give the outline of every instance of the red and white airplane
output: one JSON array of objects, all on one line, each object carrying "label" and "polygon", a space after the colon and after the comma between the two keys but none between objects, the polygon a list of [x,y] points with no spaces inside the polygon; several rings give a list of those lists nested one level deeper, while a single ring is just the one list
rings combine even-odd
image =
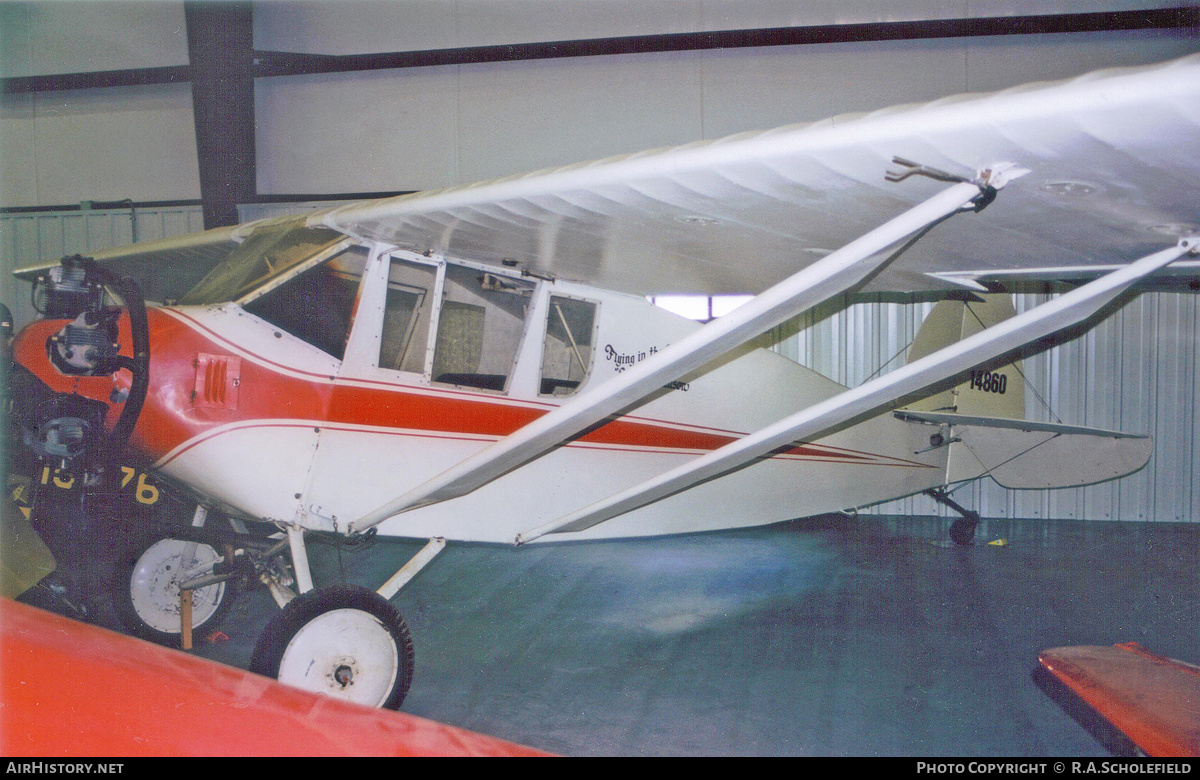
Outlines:
[{"label": "red and white airplane", "polygon": [[[110,464],[127,443],[165,480],[197,496],[195,521],[130,559],[127,597],[136,628],[161,638],[180,634],[181,597],[197,628],[221,615],[234,578],[263,580],[284,607],[259,643],[253,667],[295,685],[374,705],[397,706],[407,690],[412,661],[407,628],[387,600],[449,541],[505,543],[649,536],[751,526],[859,507],[988,475],[1012,488],[1062,487],[1117,478],[1143,467],[1151,452],[1147,436],[1024,420],[1024,380],[1012,362],[1024,349],[1098,316],[1127,290],[1195,286],[1200,228],[1200,56],[1168,63],[870,113],[232,227],[17,271],[38,284],[48,314],[16,336],[13,347],[26,441],[46,464],[66,462],[88,482],[116,489],[133,479]],[[849,389],[751,343],[756,335],[850,289],[943,295],[901,368]],[[381,588],[313,587],[304,535],[376,533],[431,541]],[[753,299],[704,326],[654,307],[645,296],[670,293],[753,293]],[[1072,290],[1018,316],[1001,289],[1028,281],[1068,283]],[[163,268],[195,283],[172,304],[143,308],[137,278],[153,301],[179,294],[162,288]],[[275,538],[244,533],[243,521],[265,522]],[[232,519],[228,533],[204,522],[211,511]],[[125,309],[104,306],[105,287],[123,297]]]}]

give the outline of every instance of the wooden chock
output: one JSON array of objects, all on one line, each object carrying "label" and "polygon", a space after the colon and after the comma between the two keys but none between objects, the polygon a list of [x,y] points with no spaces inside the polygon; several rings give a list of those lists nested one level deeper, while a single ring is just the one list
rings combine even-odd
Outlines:
[{"label": "wooden chock", "polygon": [[183,650],[192,650],[192,590],[180,590],[181,645]]}]

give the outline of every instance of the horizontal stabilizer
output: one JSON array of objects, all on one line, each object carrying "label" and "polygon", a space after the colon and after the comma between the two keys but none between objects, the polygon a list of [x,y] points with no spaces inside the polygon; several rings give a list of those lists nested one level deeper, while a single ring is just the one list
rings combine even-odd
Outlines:
[{"label": "horizontal stabilizer", "polygon": [[1072,434],[1119,438],[1149,438],[1143,435],[1103,429],[1026,420],[954,414],[950,413],[898,410],[894,414],[897,418],[907,421],[946,425],[966,425],[997,428],[1006,428],[1027,431],[1039,431],[1064,434]]},{"label": "horizontal stabilizer", "polygon": [[1074,487],[1102,482],[1124,476],[1144,467],[1152,453],[1153,439],[1148,436],[1109,430],[1024,420],[902,410],[894,413],[900,420],[948,427],[950,435],[942,437],[952,446],[949,482],[989,475],[1003,487],[1014,489],[1041,489]]},{"label": "horizontal stabilizer", "polygon": [[[939,272],[929,273],[930,277],[976,292],[992,291],[1024,292],[1050,285],[1072,287],[1086,283],[1116,269],[1116,265],[1088,265],[1082,266]],[[1140,292],[1156,292],[1193,293],[1200,292],[1200,261],[1181,260],[1138,282],[1133,288]]]}]

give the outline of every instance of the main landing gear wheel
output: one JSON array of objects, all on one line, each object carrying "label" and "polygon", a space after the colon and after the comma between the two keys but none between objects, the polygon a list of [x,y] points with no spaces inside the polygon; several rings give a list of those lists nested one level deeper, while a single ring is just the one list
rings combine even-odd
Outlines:
[{"label": "main landing gear wheel", "polygon": [[[137,636],[161,644],[178,646],[182,634],[179,584],[211,571],[214,562],[221,557],[217,550],[205,543],[167,538],[133,545],[119,561],[114,572],[113,602],[116,613],[126,627]],[[222,582],[196,589],[192,593],[192,630],[215,629],[228,613],[233,601],[232,583]]]},{"label": "main landing gear wheel", "polygon": [[380,595],[365,588],[353,586],[333,586],[311,590],[293,599],[269,623],[255,648],[249,671],[277,678],[285,684],[369,706],[397,709],[409,690],[413,671],[413,646],[408,629],[399,612]]}]

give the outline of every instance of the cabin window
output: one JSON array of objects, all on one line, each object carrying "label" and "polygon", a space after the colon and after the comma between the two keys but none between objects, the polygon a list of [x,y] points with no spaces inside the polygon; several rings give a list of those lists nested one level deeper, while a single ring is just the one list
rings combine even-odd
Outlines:
[{"label": "cabin window", "polygon": [[433,381],[443,383],[497,391],[505,389],[516,359],[534,287],[527,282],[461,266],[447,265],[442,305],[439,316],[432,374]]},{"label": "cabin window", "polygon": [[565,396],[573,394],[588,374],[592,360],[596,305],[592,302],[559,296],[551,296],[543,348],[540,391],[544,395]]},{"label": "cabin window", "polygon": [[288,280],[276,288],[245,304],[244,308],[249,312],[337,358],[342,359],[354,312],[359,287],[368,255],[366,248],[353,246],[335,255],[328,260]]},{"label": "cabin window", "polygon": [[379,362],[381,368],[418,373],[424,373],[428,346],[429,324],[433,298],[431,294],[436,280],[436,270],[431,266],[393,259],[390,266]]}]

